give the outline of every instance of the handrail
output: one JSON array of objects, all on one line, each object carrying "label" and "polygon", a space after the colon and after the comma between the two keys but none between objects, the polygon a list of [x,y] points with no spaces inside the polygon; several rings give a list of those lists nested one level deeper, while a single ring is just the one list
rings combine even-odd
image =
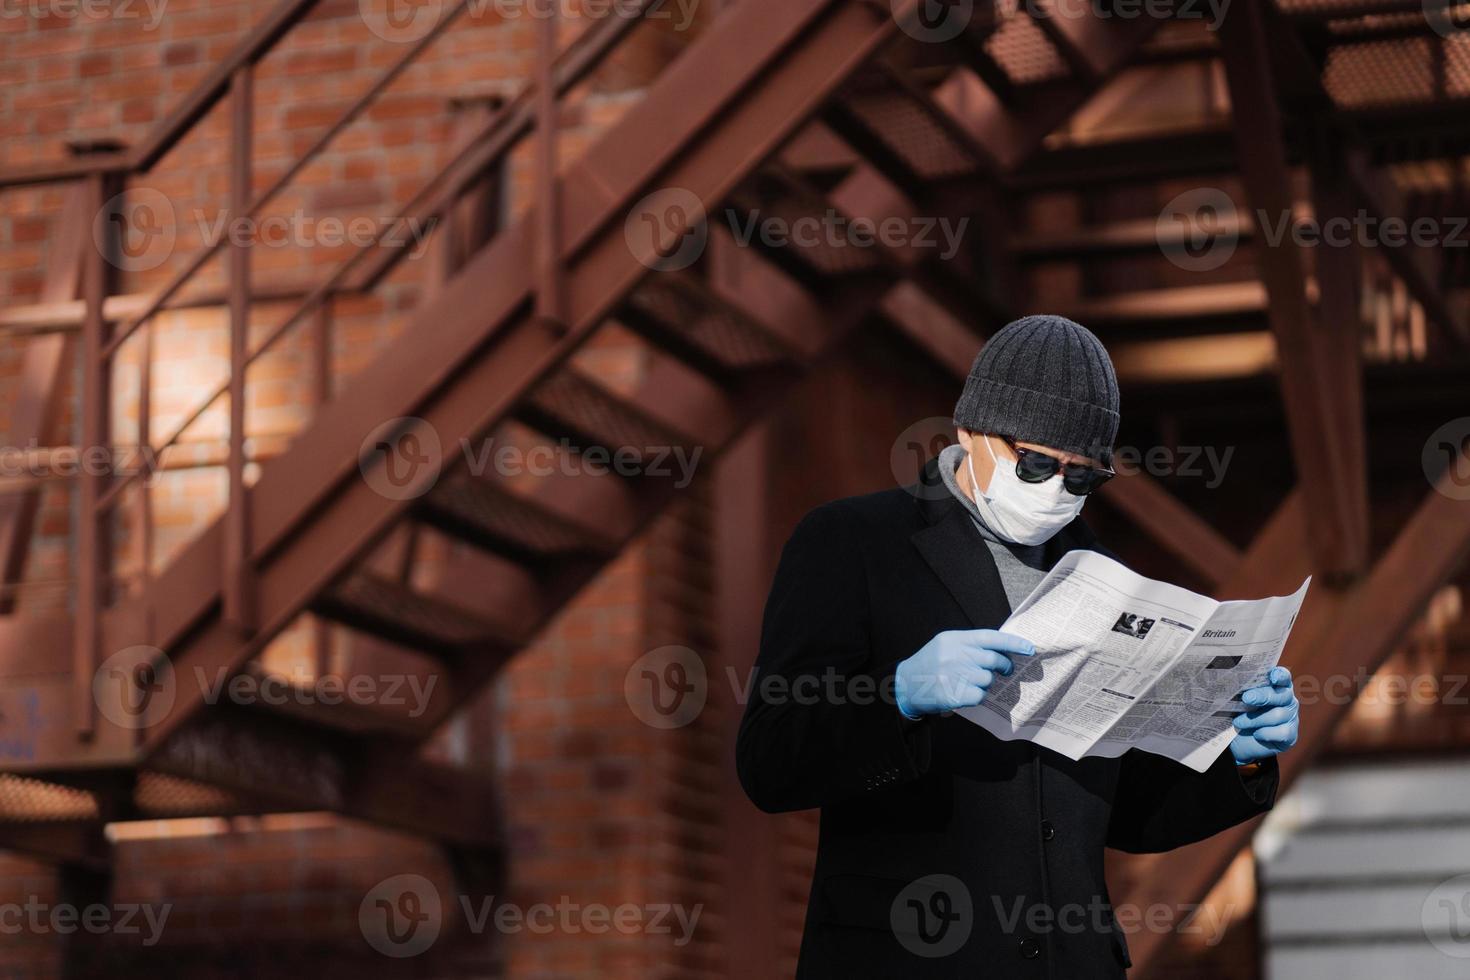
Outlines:
[{"label": "handrail", "polygon": [[318,0],[281,0],[251,32],[186,97],[183,103],[158,124],[136,150],[134,156],[134,171],[146,172],[177,143],[179,139],[224,98],[230,91],[233,79],[240,69],[256,62],[317,5]]},{"label": "handrail", "polygon": [[[334,121],[300,157],[264,191],[253,200],[242,217],[253,217],[272,200],[339,134],[356,119],[378,95],[400,75],[402,71],[466,9],[468,0],[457,0],[453,8],[418,42],[410,48],[367,90]],[[104,347],[104,357],[111,357],[140,327],[154,316],[182,285],[219,252],[231,237],[223,235],[199,251],[186,266],[173,276],[152,302],[123,328],[115,333]]]},{"label": "handrail", "polygon": [[[419,190],[403,209],[422,219],[436,218],[455,203],[469,185],[501,158],[535,123],[535,83],[527,83],[510,102],[498,110],[477,136]],[[380,254],[387,258],[373,265],[363,280],[349,287],[345,279],[359,263],[376,249],[394,226],[385,226],[345,259],[327,280],[317,287],[243,359],[246,367],[252,364],[308,314],[315,311],[335,293],[369,290],[408,253],[405,244],[387,245]],[[553,86],[558,97],[587,76],[659,0],[638,0],[628,11],[603,18],[584,30],[558,55]],[[156,449],[159,453],[173,446],[229,389],[228,381],[217,386],[186,415]],[[188,276],[172,279],[155,300],[105,347],[109,355],[144,321],[157,313]],[[135,472],[113,482],[98,499],[98,511],[106,513],[139,478]],[[187,270],[190,275],[212,256],[219,242],[198,254]],[[462,0],[455,14],[465,7]]]},{"label": "handrail", "polygon": [[179,106],[152,128],[141,144],[130,151],[0,169],[0,189],[31,184],[65,182],[100,174],[146,172],[228,93],[231,79],[239,68],[258,59],[315,7],[319,0],[281,0],[202,82],[194,87]]},{"label": "handrail", "polygon": [[[221,578],[225,621],[247,635],[254,627],[255,580],[244,474],[246,462],[244,431],[247,369],[308,314],[318,312],[315,345],[317,402],[325,401],[330,387],[322,383],[330,369],[330,304],[335,294],[372,289],[408,251],[399,244],[383,245],[390,227],[382,227],[370,242],[356,249],[252,351],[248,339],[252,296],[249,254],[233,235],[224,235],[198,249],[120,330],[113,330],[105,308],[112,291],[111,251],[118,243],[88,250],[81,329],[83,443],[99,446],[110,441],[111,411],[106,393],[120,347],[146,326],[144,355],[139,368],[140,409],[147,413],[155,319],[206,264],[230,244],[227,298],[230,327],[230,365],[227,377],[158,447],[152,447],[148,417],[139,426],[140,437],[159,453],[170,449],[224,394],[230,394],[227,527]],[[94,153],[58,164],[25,165],[0,172],[0,191],[16,186],[85,179],[95,216],[111,196],[126,191],[128,177],[147,172],[228,95],[231,103],[230,219],[254,218],[455,22],[471,1],[458,0],[260,194],[251,193],[251,142],[255,65],[317,5],[317,0],[281,0],[134,150]],[[554,21],[539,33],[535,76],[403,208],[435,219],[450,209],[530,131],[543,127],[537,159],[549,168],[554,163],[558,99],[585,77],[660,0],[634,0],[633,6],[597,19],[558,53]],[[79,738],[91,737],[97,712],[87,683],[100,657],[101,617],[113,571],[107,553],[112,511],[140,474],[88,474],[79,482],[78,615],[72,643],[74,730]],[[555,244],[553,172],[539,174],[538,189],[543,216],[538,250],[550,262],[539,271],[538,309],[554,317],[558,307],[560,249]],[[151,579],[152,504],[146,483],[139,498],[144,585]],[[360,282],[349,284],[348,277],[368,254],[383,249]]]},{"label": "handrail", "polygon": [[0,171],[0,190],[26,186],[59,183],[68,183],[93,177],[129,173],[133,168],[133,155],[125,150],[111,153],[93,154],[48,162],[41,162],[8,167]]}]

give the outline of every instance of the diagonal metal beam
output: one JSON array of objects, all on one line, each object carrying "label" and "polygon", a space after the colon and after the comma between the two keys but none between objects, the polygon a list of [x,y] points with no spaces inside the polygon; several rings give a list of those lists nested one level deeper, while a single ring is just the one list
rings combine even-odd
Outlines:
[{"label": "diagonal metal beam", "polygon": [[[1375,672],[1394,650],[1440,586],[1470,557],[1470,506],[1454,495],[1449,471],[1438,486],[1431,490],[1369,574],[1347,590],[1335,592],[1317,585],[1303,610],[1284,659],[1299,677],[1353,676],[1361,667]],[[1253,820],[1191,846],[1158,856],[1122,899],[1137,908],[1159,903],[1173,907],[1201,901],[1237,853],[1248,845],[1258,822]],[[1283,790],[1328,747],[1333,729],[1351,707],[1350,703],[1333,704],[1324,699],[1302,711],[1300,743],[1281,761]],[[1292,552],[1291,535],[1301,533],[1301,502],[1297,496],[1291,505],[1297,514],[1284,514],[1272,534],[1276,540],[1271,546],[1261,548],[1242,568],[1243,576],[1262,575],[1262,581],[1278,582]],[[1162,952],[1173,937],[1169,933],[1140,931],[1131,940],[1139,977],[1157,976]],[[1265,591],[1279,591],[1280,585],[1269,585]],[[1246,590],[1255,595],[1263,590],[1259,587]]]},{"label": "diagonal metal beam", "polygon": [[[240,665],[399,520],[410,504],[378,495],[357,473],[366,420],[408,415],[423,418],[449,447],[492,427],[512,412],[521,398],[583,342],[649,269],[631,249],[622,229],[630,204],[659,185],[685,188],[704,201],[719,202],[760,160],[773,153],[851,71],[866,61],[896,29],[892,19],[862,6],[822,0],[734,7],[723,19],[721,30],[696,42],[669,68],[651,92],[563,177],[568,331],[559,333],[523,316],[528,293],[529,215],[472,261],[461,276],[414,318],[426,329],[409,331],[401,343],[359,376],[356,392],[333,402],[284,455],[268,464],[251,493],[263,628],[258,639],[244,646],[217,629],[218,578],[207,570],[219,544],[218,525],[208,530],[160,576],[156,624],[161,645],[205,665]],[[148,734],[153,745],[201,707],[200,691],[181,691],[168,718]],[[112,633],[108,649],[126,646],[131,637]]]},{"label": "diagonal metal beam", "polygon": [[1153,542],[1214,588],[1221,588],[1236,575],[1243,561],[1242,553],[1215,528],[1172,494],[1156,479],[1142,472],[1122,476],[1109,482],[1101,492],[1104,499],[1150,537]]},{"label": "diagonal metal beam", "polygon": [[[1314,315],[1306,290],[1308,279],[1303,251],[1294,241],[1261,250],[1257,265],[1268,296],[1268,318],[1279,349],[1282,388],[1292,448],[1303,490],[1317,503],[1306,514],[1315,567],[1332,578],[1356,575],[1366,554],[1366,526],[1351,504],[1357,493],[1344,489],[1364,476],[1347,471],[1350,452],[1344,444],[1345,428],[1337,419],[1343,407],[1335,401],[1330,379],[1323,376],[1323,364],[1341,365],[1341,359],[1327,356],[1332,346]],[[1261,5],[1249,4],[1221,23],[1220,32],[1242,179],[1255,210],[1272,223],[1289,219],[1294,202],[1283,136],[1283,127]]]},{"label": "diagonal metal beam", "polygon": [[[1238,549],[1208,523],[1147,474],[1137,473],[1111,481],[1102,491],[1105,499],[1193,572],[1215,587],[1223,586],[1235,576],[1244,559]],[[967,375],[980,338],[911,284],[905,281],[889,292],[880,307],[884,317],[959,379]]]}]

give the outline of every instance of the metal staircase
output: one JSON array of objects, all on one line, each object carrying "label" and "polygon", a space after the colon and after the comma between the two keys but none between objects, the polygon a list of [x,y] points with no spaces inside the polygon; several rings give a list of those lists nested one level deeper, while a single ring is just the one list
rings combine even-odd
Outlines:
[{"label": "metal staircase", "polygon": [[[0,844],[105,869],[109,856],[99,828],[110,819],[291,809],[325,809],[492,853],[500,846],[493,786],[417,754],[425,739],[504,665],[675,497],[675,480],[640,468],[668,449],[714,456],[859,325],[883,320],[951,364],[1008,312],[971,252],[941,262],[931,249],[738,244],[731,229],[753,215],[875,221],[969,216],[1150,38],[1158,19],[981,12],[954,38],[926,41],[919,0],[895,5],[844,0],[745,0],[725,10],[581,158],[542,169],[535,207],[470,253],[376,360],[324,394],[312,422],[246,485],[242,411],[231,410],[231,506],[157,575],[113,589],[104,544],[123,495],[123,478],[86,478],[81,499],[78,616],[29,616],[22,607],[0,621],[0,737],[10,746],[0,783]],[[257,656],[305,613],[344,625],[364,638],[418,651],[441,681],[424,716],[341,705],[246,706],[215,703],[202,679],[268,673]],[[315,2],[286,0],[143,146],[92,154],[64,167],[0,174],[0,186],[79,181],[92,204],[149,167],[214,105],[229,98],[236,123],[233,202],[247,212],[275,192],[251,198],[248,133],[252,68]],[[557,101],[636,26],[615,17],[594,26],[554,59],[544,48],[536,82],[502,107],[407,210],[430,217],[447,213],[523,139],[543,139],[552,164]],[[84,443],[107,443],[106,380],[116,348],[182,295],[202,256],[116,331],[105,314],[109,276],[99,252],[83,275]],[[327,335],[333,299],[373,288],[399,258],[390,248],[365,249],[306,295],[265,344],[304,326]],[[479,471],[459,448],[493,434],[572,455],[573,466],[531,482]],[[584,353],[607,332],[637,339],[647,368],[635,389],[621,390],[599,378]],[[242,405],[249,351],[242,330],[253,296],[244,257],[229,255],[235,275],[223,300],[236,318],[230,403]],[[626,476],[596,462],[622,453],[641,472]],[[329,142],[334,125],[282,182]],[[405,66],[438,32],[406,51]]]},{"label": "metal staircase", "polygon": [[[1066,30],[994,14],[943,45],[923,42],[915,6],[807,1],[742,3],[725,13],[588,152],[539,188],[536,209],[491,237],[415,312],[397,342],[321,404],[312,423],[246,487],[237,443],[231,440],[232,505],[154,578],[114,590],[102,545],[129,478],[85,479],[78,617],[9,617],[3,653],[9,698],[29,698],[45,721],[6,767],[38,796],[90,794],[93,814],[149,812],[139,788],[160,778],[237,793],[244,808],[324,808],[475,845],[496,845],[492,792],[453,772],[420,763],[394,771],[395,793],[368,754],[395,744],[404,760],[649,522],[676,492],[669,478],[618,475],[586,461],[599,452],[718,451],[903,283],[917,284],[954,315],[990,323],[1000,312],[962,263],[943,264],[915,249],[738,247],[724,216],[895,218],[961,213],[974,185],[1016,165],[1152,31],[1157,21],[1068,21]],[[255,657],[304,612],[430,656],[446,681],[423,720],[321,705],[286,710],[212,704],[203,677],[266,673]],[[6,185],[82,180],[92,200],[154,164],[211,106],[229,99],[236,125],[233,202],[246,213],[260,208],[383,87],[376,86],[265,194],[250,197],[248,130],[252,67],[313,5],[286,0],[141,148],[94,153],[62,168],[6,174]],[[185,294],[208,249],[116,330],[101,310],[110,293],[103,257],[88,253],[82,338],[87,436],[105,444],[109,423],[99,393],[117,348]],[[519,141],[552,116],[533,85],[505,107],[408,210],[435,216],[454,204]],[[525,483],[471,470],[455,447],[509,426],[582,457],[573,472]],[[332,298],[371,288],[398,257],[385,247],[356,254],[251,352],[237,334],[233,379],[197,410],[243,392],[242,368],[290,330],[328,318]],[[646,345],[647,372],[638,390],[615,392],[578,363],[578,352],[603,330],[625,330]],[[545,58],[537,80],[564,92],[628,33],[636,17],[597,23],[554,61]],[[1028,30],[1056,64],[1040,83],[989,88],[1006,74],[985,50],[990,35]],[[703,254],[683,269],[666,268],[687,227],[708,234]],[[223,299],[239,322],[250,306],[249,277],[231,254],[237,275]],[[415,570],[413,553],[429,542],[449,564],[430,581]],[[141,706],[140,721],[119,723],[104,699]],[[94,834],[74,857],[105,861]],[[407,451],[427,439],[439,448],[430,460]],[[703,214],[668,212],[670,194]],[[104,659],[116,685],[91,683]],[[433,38],[429,37],[389,70],[391,77]],[[466,805],[443,806],[446,787]],[[640,218],[655,230],[640,241]]]}]

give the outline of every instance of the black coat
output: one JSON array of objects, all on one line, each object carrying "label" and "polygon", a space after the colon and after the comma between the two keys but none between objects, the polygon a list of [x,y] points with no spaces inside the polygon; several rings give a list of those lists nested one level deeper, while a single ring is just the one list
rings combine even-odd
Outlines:
[{"label": "black coat", "polygon": [[[1071,980],[1122,977],[1129,962],[1125,937],[1114,921],[1104,876],[1104,847],[1154,853],[1197,841],[1271,808],[1279,776],[1274,761],[1248,777],[1237,773],[1228,751],[1203,775],[1160,756],[1131,751],[1120,758],[1074,761],[1025,741],[1003,741],[957,715],[905,720],[891,700],[896,665],[944,629],[996,628],[1009,616],[1009,605],[990,552],[959,501],[897,489],[821,505],[804,518],[785,547],[765,610],[756,679],[738,737],[737,766],[744,790],[762,811],[779,812],[821,807],[820,840],[797,976],[804,978],[990,977]],[[1047,567],[1070,549],[1096,547],[1092,532],[1078,519],[1047,543]],[[924,485],[938,486],[931,461]]]}]

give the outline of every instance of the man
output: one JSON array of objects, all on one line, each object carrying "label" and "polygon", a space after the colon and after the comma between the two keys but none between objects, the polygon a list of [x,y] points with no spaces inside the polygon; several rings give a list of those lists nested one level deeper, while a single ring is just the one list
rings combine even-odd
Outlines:
[{"label": "man", "polygon": [[975,361],[954,413],[959,440],[927,465],[921,485],[823,504],[801,521],[784,550],[765,612],[757,680],[739,732],[736,764],[747,795],[767,813],[821,807],[820,840],[797,976],[804,977],[1117,978],[1130,964],[1125,937],[1113,918],[1104,876],[1103,847],[1155,853],[1200,840],[1271,808],[1279,780],[1275,756],[1296,740],[1298,707],[1286,668],[1273,670],[1269,686],[1248,691],[1231,748],[1203,775],[1160,756],[1131,751],[1120,758],[1073,761],[1026,741],[1002,741],[950,711],[980,703],[993,679],[1035,651],[1028,639],[995,630],[1064,552],[1098,545],[1078,516],[1088,494],[1103,484],[1119,421],[1117,384],[1109,356],[1094,334],[1062,316],[1029,316],[996,333]]}]

